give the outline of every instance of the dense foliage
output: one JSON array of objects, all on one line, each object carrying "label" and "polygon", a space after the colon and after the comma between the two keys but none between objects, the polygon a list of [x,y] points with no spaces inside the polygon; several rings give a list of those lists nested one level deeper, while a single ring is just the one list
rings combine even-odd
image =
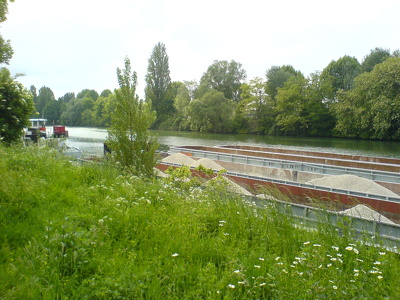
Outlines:
[{"label": "dense foliage", "polygon": [[241,197],[227,193],[223,184],[203,185],[193,179],[182,181],[188,174],[184,169],[172,172],[172,177],[164,179],[149,179],[121,176],[118,169],[111,165],[103,164],[76,165],[56,151],[37,147],[29,148],[0,148],[0,243],[0,298],[7,299],[397,299],[400,291],[398,254],[351,239],[344,225],[338,232],[328,224],[321,223],[318,229],[310,231],[293,224],[290,217],[276,211],[272,205],[266,207],[245,203]]}]

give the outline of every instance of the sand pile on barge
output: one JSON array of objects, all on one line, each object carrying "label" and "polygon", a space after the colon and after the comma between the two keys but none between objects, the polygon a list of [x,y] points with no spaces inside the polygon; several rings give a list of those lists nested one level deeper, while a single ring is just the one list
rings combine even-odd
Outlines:
[{"label": "sand pile on barge", "polygon": [[338,213],[340,214],[352,217],[356,217],[360,218],[374,221],[388,223],[393,224],[395,223],[381,214],[372,209],[367,206],[362,204],[359,204],[349,209],[343,211]]},{"label": "sand pile on barge", "polygon": [[206,186],[212,185],[221,186],[227,189],[225,190],[232,193],[235,193],[248,196],[252,196],[252,194],[244,188],[237,184],[231,180],[223,176],[219,176],[210,180],[205,183]]},{"label": "sand pile on barge", "polygon": [[219,170],[225,169],[223,167],[214,161],[210,159],[206,158],[202,158],[198,160],[193,162],[190,166],[197,167],[201,165],[206,168],[209,169],[211,169],[217,171],[221,171]]},{"label": "sand pile on barge", "polygon": [[353,191],[360,192],[373,195],[379,195],[391,197],[400,197],[397,194],[371,180],[359,177],[354,175],[344,174],[345,175],[324,176],[326,177],[318,178],[314,179],[308,182],[308,184],[325,187]]},{"label": "sand pile on barge", "polygon": [[195,160],[184,154],[180,153],[174,153],[162,159],[162,162],[164,162],[178,164],[188,166],[192,165],[195,161]]}]

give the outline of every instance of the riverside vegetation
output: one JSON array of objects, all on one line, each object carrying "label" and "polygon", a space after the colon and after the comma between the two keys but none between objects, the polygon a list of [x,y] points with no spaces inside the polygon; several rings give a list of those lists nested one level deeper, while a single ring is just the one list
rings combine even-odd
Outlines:
[{"label": "riverside vegetation", "polygon": [[278,212],[271,206],[261,207],[244,202],[240,196],[227,193],[223,186],[213,185],[201,186],[199,181],[193,178],[185,181],[178,180],[189,176],[184,168],[173,172],[169,178],[142,178],[121,174],[119,169],[107,162],[81,165],[70,161],[53,149],[34,147],[0,147],[0,250],[0,299],[7,299],[396,299],[400,293],[400,265],[398,255],[378,246],[374,247],[352,240],[344,225],[339,231],[328,224],[322,225],[316,230],[311,231],[292,223],[290,216]]}]

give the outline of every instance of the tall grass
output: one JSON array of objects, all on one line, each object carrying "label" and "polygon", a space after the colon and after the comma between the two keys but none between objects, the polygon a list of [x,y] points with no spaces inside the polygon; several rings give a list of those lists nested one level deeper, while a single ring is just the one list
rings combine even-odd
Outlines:
[{"label": "tall grass", "polygon": [[223,185],[201,186],[199,181],[183,182],[177,176],[167,179],[149,179],[126,176],[107,163],[78,165],[51,149],[34,147],[22,148],[0,148],[0,299],[360,299],[395,299],[400,293],[399,277],[400,265],[397,254],[351,240],[349,235],[341,234],[326,224],[314,232],[294,225],[290,217],[277,211],[273,206],[263,207],[246,204],[240,196],[226,193]]}]

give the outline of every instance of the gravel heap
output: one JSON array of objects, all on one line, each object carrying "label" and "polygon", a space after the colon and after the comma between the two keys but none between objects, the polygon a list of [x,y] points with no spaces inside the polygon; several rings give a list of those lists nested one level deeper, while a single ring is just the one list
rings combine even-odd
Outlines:
[{"label": "gravel heap", "polygon": [[156,176],[159,177],[164,178],[169,177],[169,174],[167,174],[156,168],[153,169]]},{"label": "gravel heap", "polygon": [[312,180],[307,183],[312,185],[333,188],[352,191],[362,192],[368,194],[381,195],[391,197],[400,197],[397,194],[371,180],[363,178],[354,175],[344,174],[346,175],[325,176],[327,177],[317,178]]},{"label": "gravel heap", "polygon": [[188,156],[181,153],[175,153],[173,154],[168,156],[163,159],[162,158],[162,162],[165,162],[177,164],[188,166],[192,165],[195,161],[196,160],[194,160]]},{"label": "gravel heap", "polygon": [[210,159],[206,158],[202,158],[198,160],[193,162],[190,166],[197,167],[201,165],[206,168],[214,170],[219,171],[225,168],[223,168],[223,167],[214,161]]},{"label": "gravel heap", "polygon": [[380,214],[374,210],[365,205],[361,204],[359,204],[349,209],[343,211],[338,213],[340,214],[353,217],[357,217],[369,220],[373,220],[374,221],[387,223],[394,224],[391,220]]},{"label": "gravel heap", "polygon": [[223,176],[218,176],[220,177],[215,177],[204,183],[206,184],[203,185],[220,184],[225,185],[228,192],[237,193],[243,195],[252,196],[252,194],[244,188],[237,184],[231,180]]}]

